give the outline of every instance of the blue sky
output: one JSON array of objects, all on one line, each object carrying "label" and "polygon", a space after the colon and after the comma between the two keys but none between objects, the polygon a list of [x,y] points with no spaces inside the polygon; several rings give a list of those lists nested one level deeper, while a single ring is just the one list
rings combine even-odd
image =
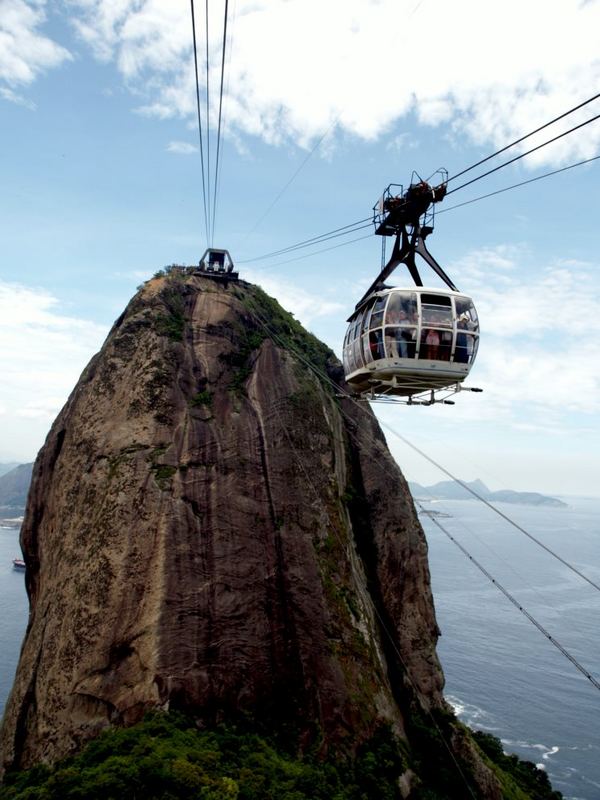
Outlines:
[{"label": "blue sky", "polygon": [[[382,189],[390,182],[408,183],[413,168],[426,177],[442,165],[452,174],[589,97],[600,88],[600,3],[569,0],[490,3],[432,0],[231,0],[222,169],[214,245],[229,248],[243,278],[260,283],[340,355],[346,317],[379,268],[380,240],[375,237],[296,261],[249,259],[366,217]],[[83,368],[138,285],[166,263],[196,263],[205,246],[188,0],[0,0],[0,175],[0,365],[4,379],[0,396],[0,461],[31,460]],[[481,316],[482,342],[470,381],[485,393],[460,395],[454,407],[425,408],[379,407],[381,418],[464,479],[483,478],[491,487],[599,495],[600,336],[599,161],[439,216],[429,246],[462,290],[473,296]],[[600,121],[447,198],[438,210],[600,153]],[[445,478],[390,436],[389,444],[408,477],[427,483]],[[216,101],[223,4],[210,0],[211,95]],[[527,143],[532,146],[600,112],[598,101]],[[267,209],[325,132],[324,140],[266,216]]]}]

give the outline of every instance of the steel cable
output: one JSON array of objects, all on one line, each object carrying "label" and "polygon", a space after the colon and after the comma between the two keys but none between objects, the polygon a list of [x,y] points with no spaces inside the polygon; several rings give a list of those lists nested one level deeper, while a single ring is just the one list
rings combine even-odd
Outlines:
[{"label": "steel cable", "polygon": [[[361,229],[356,227],[371,220],[371,216],[349,224],[302,241],[281,249],[248,259],[241,260],[237,263],[250,263],[255,261],[262,260],[280,255],[315,244],[319,244],[332,238],[337,238],[332,234],[339,234],[341,236],[349,234]],[[362,227],[369,227],[367,224]]]},{"label": "steel cable", "polygon": [[580,129],[593,122],[600,119],[600,114],[591,118],[538,145],[484,173],[447,192],[446,197],[485,177],[521,159],[530,154],[539,150],[573,132]]},{"label": "steel cable", "polygon": [[205,168],[201,117],[200,102],[199,81],[198,68],[197,47],[194,6],[194,0],[190,0],[191,6],[192,27],[195,76],[197,111],[199,138],[199,145],[201,161],[202,177],[203,201],[207,244],[209,239],[209,229],[206,184]]},{"label": "steel cable", "polygon": [[529,179],[495,191],[449,207],[436,210],[436,216],[461,207],[505,192],[540,180],[569,170],[574,168],[594,161],[600,159],[600,154],[590,158],[570,165]]},{"label": "steel cable", "polygon": [[[562,645],[539,623],[499,581],[493,577],[486,568],[481,565],[453,535],[448,531],[444,527],[436,518],[430,517],[432,523],[436,525],[463,553],[507,598],[550,642],[591,682],[594,687],[600,690],[600,682]],[[417,506],[422,509],[421,504],[415,501]]]},{"label": "steel cable", "polygon": [[[210,72],[209,59],[209,0],[205,0],[205,15],[206,37],[206,115],[207,141],[207,184],[208,206],[209,227],[212,232],[211,197],[211,169],[210,146],[210,109],[209,76]],[[212,246],[212,237],[209,241],[209,245]]]},{"label": "steel cable", "polygon": [[221,66],[221,71],[218,118],[217,139],[215,162],[214,194],[213,201],[213,211],[211,235],[211,241],[214,241],[214,236],[219,178],[221,140],[222,109],[223,99],[226,49],[228,17],[228,0],[225,0],[224,12],[223,35]]},{"label": "steel cable", "polygon": [[320,137],[315,145],[308,153],[294,172],[275,197],[271,203],[259,218],[241,242],[240,247],[244,244],[259,226],[272,210],[283,195],[294,181],[310,159],[318,149],[324,140],[337,123],[338,117],[333,122]]},{"label": "steel cable", "polygon": [[600,97],[600,92],[592,97],[558,116],[527,134],[519,138],[488,156],[482,159],[471,166],[454,175],[447,180],[449,182],[463,175],[495,157],[558,121],[587,105]]}]

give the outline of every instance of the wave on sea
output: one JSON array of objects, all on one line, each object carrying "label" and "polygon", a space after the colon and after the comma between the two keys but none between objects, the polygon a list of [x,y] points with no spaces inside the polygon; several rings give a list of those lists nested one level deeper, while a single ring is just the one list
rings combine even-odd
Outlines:
[{"label": "wave on sea", "polygon": [[[447,699],[459,719],[470,727],[492,733],[500,731],[500,727],[495,719],[493,714],[473,704],[466,703],[455,696],[449,695]],[[546,770],[546,762],[554,755],[560,751],[560,747],[555,745],[550,746],[542,743],[535,743],[499,738],[507,752],[518,750],[522,752],[530,750],[535,751],[532,755],[537,767],[542,770]],[[540,754],[542,760],[539,762]]]},{"label": "wave on sea", "polygon": [[453,695],[447,695],[446,699],[452,707],[455,713],[459,719],[470,727],[492,732],[500,730],[492,714],[485,710],[473,704],[470,704]]},{"label": "wave on sea", "polygon": [[[594,758],[600,749],[597,745],[590,743],[583,746],[569,745],[563,747],[537,742],[501,737],[501,727],[492,713],[473,704],[467,703],[454,695],[447,695],[447,699],[459,719],[470,727],[492,733],[499,737],[505,752],[516,753],[522,758],[533,762],[538,769],[551,773],[551,779],[555,788],[563,792],[565,800],[589,800],[600,796],[595,790],[600,789],[600,784],[582,774],[581,770],[569,764],[564,757],[567,751],[581,751],[590,752],[590,757]],[[579,792],[571,793],[576,783],[580,791],[586,787],[593,787],[593,794],[582,796]],[[557,761],[554,757],[560,752],[563,757]]]},{"label": "wave on sea", "polygon": [[524,741],[517,741],[503,738],[501,741],[504,746],[513,749],[517,748],[521,750],[532,750],[537,751],[542,754],[542,762],[535,762],[537,769],[546,770],[546,766],[545,762],[552,756],[560,751],[560,746],[550,746],[540,743],[532,743]]}]

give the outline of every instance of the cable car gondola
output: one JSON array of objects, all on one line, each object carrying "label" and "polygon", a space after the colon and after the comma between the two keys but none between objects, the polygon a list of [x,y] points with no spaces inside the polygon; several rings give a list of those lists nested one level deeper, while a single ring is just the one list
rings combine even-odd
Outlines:
[{"label": "cable car gondola", "polygon": [[[396,237],[391,258],[358,304],[350,317],[343,350],[345,380],[355,392],[370,399],[392,398],[411,404],[449,403],[447,398],[461,389],[475,359],[479,340],[479,322],[472,299],[459,291],[426,248],[425,239],[433,229],[433,212],[429,209],[446,195],[446,181],[434,188],[423,180],[410,185],[406,192],[396,185],[391,184],[373,210],[377,235]],[[418,253],[449,289],[425,288],[415,262]],[[402,262],[406,265],[415,285],[409,288],[390,288],[383,283]]]}]

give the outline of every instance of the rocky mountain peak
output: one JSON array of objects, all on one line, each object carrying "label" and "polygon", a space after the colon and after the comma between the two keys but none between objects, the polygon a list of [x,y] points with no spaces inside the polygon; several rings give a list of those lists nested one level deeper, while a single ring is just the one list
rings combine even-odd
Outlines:
[{"label": "rocky mountain peak", "polygon": [[[31,609],[29,625],[1,734],[4,767],[24,767],[66,755],[109,724],[134,724],[151,708],[184,710],[204,726],[245,717],[267,727],[295,730],[300,748],[352,753],[384,723],[409,746],[416,721],[449,714],[442,696],[443,675],[434,650],[438,634],[429,582],[426,543],[404,480],[368,407],[339,396],[335,386],[343,377],[335,356],[258,288],[242,282],[221,283],[195,275],[173,274],[146,282],[116,322],[99,354],[93,358],[52,428],[36,462],[22,534]],[[487,797],[500,797],[495,780],[456,727],[452,744]],[[406,796],[414,773],[404,776]]]}]

